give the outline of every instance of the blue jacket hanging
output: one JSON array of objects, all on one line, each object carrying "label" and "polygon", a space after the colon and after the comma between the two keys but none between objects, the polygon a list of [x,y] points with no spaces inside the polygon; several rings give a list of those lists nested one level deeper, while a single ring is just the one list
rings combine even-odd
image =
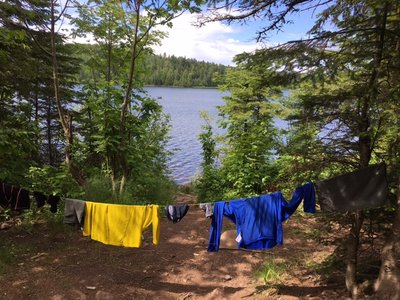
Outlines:
[{"label": "blue jacket hanging", "polygon": [[308,183],[296,189],[289,203],[286,201],[281,192],[277,192],[250,198],[235,200],[228,202],[221,201],[214,203],[214,209],[210,231],[210,235],[208,251],[219,251],[221,231],[222,233],[223,217],[225,216],[235,223],[238,236],[238,248],[257,250],[268,249],[283,243],[283,233],[282,222],[288,219],[294,213],[301,202],[304,199],[303,207],[305,212],[311,213],[315,213],[315,193],[313,183]]}]

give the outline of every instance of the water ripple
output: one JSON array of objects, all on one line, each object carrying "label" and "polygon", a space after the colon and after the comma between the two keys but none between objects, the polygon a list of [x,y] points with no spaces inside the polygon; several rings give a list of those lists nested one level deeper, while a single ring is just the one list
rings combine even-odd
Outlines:
[{"label": "water ripple", "polygon": [[173,150],[179,148],[173,154],[169,162],[172,177],[177,184],[184,184],[190,182],[193,176],[199,171],[202,159],[201,154],[202,154],[201,145],[198,139],[201,130],[201,126],[205,124],[204,120],[200,116],[200,111],[206,111],[213,119],[212,125],[215,127],[218,112],[216,107],[223,104],[223,95],[220,91],[213,89],[175,88],[153,87],[147,87],[146,89],[152,97],[157,98],[162,97],[158,101],[163,107],[165,112],[170,115],[172,128],[170,133],[171,139],[167,145],[168,150]]}]

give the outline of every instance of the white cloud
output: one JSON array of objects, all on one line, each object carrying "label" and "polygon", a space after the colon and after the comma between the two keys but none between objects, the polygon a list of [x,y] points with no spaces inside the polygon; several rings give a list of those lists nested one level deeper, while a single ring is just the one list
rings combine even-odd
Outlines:
[{"label": "white cloud", "polygon": [[228,65],[233,65],[232,60],[234,56],[240,53],[253,51],[260,46],[253,42],[244,42],[234,38],[231,36],[239,33],[231,26],[224,25],[220,22],[215,22],[207,24],[200,28],[193,25],[197,16],[186,13],[173,21],[173,28],[160,28],[169,35],[161,41],[162,45],[152,47],[157,54],[163,54],[179,56],[223,64]]},{"label": "white cloud", "polygon": [[[225,65],[233,65],[232,60],[234,56],[243,52],[250,52],[261,46],[254,41],[251,40],[253,36],[248,35],[244,36],[244,32],[240,32],[245,28],[236,27],[232,25],[228,26],[220,22],[215,22],[209,23],[199,28],[193,25],[196,22],[198,15],[189,13],[185,13],[174,20],[172,29],[166,26],[157,28],[169,34],[161,41],[161,45],[157,45],[152,47],[157,54],[163,54],[179,56],[189,58],[193,58],[197,60],[224,64]],[[88,34],[84,37],[72,36],[72,30],[74,26],[67,21],[62,25],[62,31],[66,36],[68,41],[79,43],[95,43],[94,39],[92,34]],[[78,14],[73,11],[74,18]]]}]

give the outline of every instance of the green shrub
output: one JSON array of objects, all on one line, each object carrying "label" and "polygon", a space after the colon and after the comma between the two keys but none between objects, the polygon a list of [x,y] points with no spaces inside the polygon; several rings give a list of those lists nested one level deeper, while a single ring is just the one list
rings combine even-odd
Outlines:
[{"label": "green shrub", "polygon": [[85,189],[84,200],[96,202],[100,202],[109,203],[113,202],[112,188],[110,179],[103,175],[95,175],[90,178],[88,178],[84,189]]}]

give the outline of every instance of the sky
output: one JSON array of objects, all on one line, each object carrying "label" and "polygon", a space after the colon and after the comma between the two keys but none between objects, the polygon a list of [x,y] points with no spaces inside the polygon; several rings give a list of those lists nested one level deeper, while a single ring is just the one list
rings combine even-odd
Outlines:
[{"label": "sky", "polygon": [[[155,53],[179,56],[204,61],[218,63],[226,65],[233,65],[232,59],[236,55],[243,52],[250,52],[264,45],[257,44],[255,39],[257,30],[264,24],[260,21],[251,22],[245,25],[233,24],[227,25],[220,22],[216,22],[210,23],[200,28],[193,25],[195,23],[197,15],[186,13],[173,21],[173,28],[166,27],[161,29],[168,33],[168,37],[164,38],[160,46],[153,47]],[[293,16],[294,24],[290,24],[284,27],[282,32],[276,33],[272,33],[268,42],[269,45],[274,45],[291,40],[298,39],[306,36],[306,32],[313,25],[313,16],[312,12],[305,12]]]},{"label": "sky", "polygon": [[[225,24],[221,22],[215,22],[209,23],[199,28],[194,25],[197,19],[198,15],[189,13],[185,13],[172,21],[173,24],[172,29],[166,26],[157,28],[167,33],[167,37],[164,38],[161,45],[152,47],[155,53],[160,54],[172,55],[221,64],[228,65],[234,65],[233,60],[235,55],[245,52],[250,52],[265,45],[256,42],[256,32],[265,24],[260,20],[249,22],[245,25],[235,24]],[[291,15],[289,19],[293,20],[293,24],[289,24],[284,27],[283,31],[271,33],[266,45],[274,45],[291,40],[299,39],[302,37],[306,37],[306,33],[313,24],[315,15],[314,11],[304,11],[295,15]],[[81,38],[73,38],[77,42],[88,42],[88,40]],[[68,31],[72,26],[68,24],[62,25]]]},{"label": "sky", "polygon": [[233,56],[242,52],[249,52],[254,50],[259,47],[252,37],[248,29],[240,26],[229,26],[218,22],[210,23],[200,28],[192,25],[196,20],[196,16],[186,13],[173,21],[173,28],[162,28],[162,30],[168,33],[168,36],[162,40],[162,45],[153,47],[154,51],[158,54],[163,54],[179,56],[190,58],[194,58],[201,61],[205,61],[219,63],[226,65],[231,65]]}]

